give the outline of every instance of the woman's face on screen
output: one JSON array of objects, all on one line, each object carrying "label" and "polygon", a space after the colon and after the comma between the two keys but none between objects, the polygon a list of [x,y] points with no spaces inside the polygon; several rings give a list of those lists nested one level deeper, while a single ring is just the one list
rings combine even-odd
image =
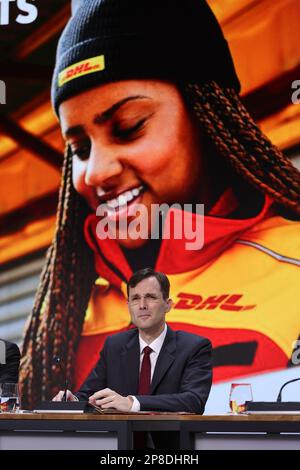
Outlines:
[{"label": "woman's face on screen", "polygon": [[[199,133],[186,108],[182,98],[175,85],[163,81],[141,80],[132,80],[105,84],[82,93],[62,103],[59,110],[62,132],[73,156],[73,183],[75,188],[86,200],[93,210],[104,202],[111,211],[111,217],[118,221],[125,217],[132,217],[137,204],[141,204],[148,210],[141,217],[148,217],[149,233],[151,229],[151,204],[202,203],[203,191],[200,184],[204,179],[203,160]],[[146,240],[134,240],[129,238],[119,240],[120,244],[129,247],[141,246]]]}]

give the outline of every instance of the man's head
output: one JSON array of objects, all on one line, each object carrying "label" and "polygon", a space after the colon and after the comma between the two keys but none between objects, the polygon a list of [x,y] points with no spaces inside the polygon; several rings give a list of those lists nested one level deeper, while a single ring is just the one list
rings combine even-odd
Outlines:
[{"label": "man's head", "polygon": [[157,272],[150,268],[146,268],[135,272],[130,279],[127,286],[128,300],[128,304],[132,322],[137,326],[140,331],[150,335],[154,335],[162,330],[165,323],[165,317],[167,312],[169,312],[172,306],[172,301],[169,297],[170,282],[164,273]]}]

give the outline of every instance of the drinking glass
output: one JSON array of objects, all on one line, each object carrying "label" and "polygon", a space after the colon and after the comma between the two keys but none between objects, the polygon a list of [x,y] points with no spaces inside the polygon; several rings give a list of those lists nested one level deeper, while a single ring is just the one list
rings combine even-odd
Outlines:
[{"label": "drinking glass", "polygon": [[5,413],[14,413],[18,411],[20,406],[20,404],[18,384],[12,383],[0,383],[0,412]]},{"label": "drinking glass", "polygon": [[252,389],[251,384],[247,383],[232,383],[231,386],[229,399],[231,412],[235,414],[242,413],[246,411],[246,401],[253,401]]}]

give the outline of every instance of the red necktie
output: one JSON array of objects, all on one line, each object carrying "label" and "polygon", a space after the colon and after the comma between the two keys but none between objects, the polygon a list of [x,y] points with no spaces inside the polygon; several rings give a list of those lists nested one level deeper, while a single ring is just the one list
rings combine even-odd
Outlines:
[{"label": "red necktie", "polygon": [[139,395],[145,395],[150,394],[151,374],[151,368],[150,355],[153,350],[148,346],[146,346],[143,351],[144,354],[140,373],[140,378],[138,392]]},{"label": "red necktie", "polygon": [[[139,385],[138,391],[138,395],[145,395],[150,394],[151,372],[151,368],[150,355],[153,350],[148,346],[146,346],[143,351],[144,354],[141,367]],[[147,432],[134,432],[134,449],[147,449]]]}]

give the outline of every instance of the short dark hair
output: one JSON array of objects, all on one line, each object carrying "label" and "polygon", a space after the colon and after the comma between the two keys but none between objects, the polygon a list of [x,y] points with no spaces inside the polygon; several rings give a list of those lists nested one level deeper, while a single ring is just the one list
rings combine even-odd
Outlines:
[{"label": "short dark hair", "polygon": [[169,280],[165,274],[161,272],[158,272],[151,268],[144,268],[137,271],[132,275],[127,284],[127,294],[129,298],[129,287],[134,288],[139,283],[143,280],[150,277],[155,277],[159,283],[164,300],[168,299],[170,290],[170,284]]}]

